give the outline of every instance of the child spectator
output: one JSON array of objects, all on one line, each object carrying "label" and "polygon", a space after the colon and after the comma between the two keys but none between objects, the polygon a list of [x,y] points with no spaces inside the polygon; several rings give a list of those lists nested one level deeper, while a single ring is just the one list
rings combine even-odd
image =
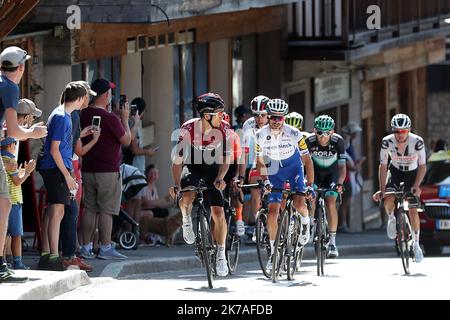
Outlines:
[{"label": "child spectator", "polygon": [[[30,268],[22,263],[22,240],[23,232],[22,209],[23,200],[22,195],[21,185],[30,175],[35,168],[35,161],[31,159],[29,163],[25,162],[25,165],[22,164],[18,170],[11,171],[7,171],[7,176],[10,199],[12,205],[9,217],[7,234],[11,237],[11,248],[13,256],[13,262],[12,267],[16,270],[20,269],[27,270]],[[16,160],[14,155],[16,151],[16,140],[11,137],[7,137],[1,141],[1,153],[3,161]]]}]

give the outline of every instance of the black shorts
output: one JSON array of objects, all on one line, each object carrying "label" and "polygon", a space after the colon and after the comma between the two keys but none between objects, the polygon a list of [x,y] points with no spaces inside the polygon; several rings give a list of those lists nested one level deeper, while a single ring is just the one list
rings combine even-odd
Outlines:
[{"label": "black shorts", "polygon": [[213,206],[224,207],[224,201],[221,192],[214,187],[214,182],[217,176],[218,170],[218,166],[213,166],[203,165],[201,172],[198,167],[186,166],[184,167],[182,172],[181,179],[181,189],[191,186],[197,187],[202,179],[204,182],[204,186],[210,188],[214,188],[214,190],[208,190],[204,192],[204,198],[206,206]]},{"label": "black shorts", "polygon": [[402,171],[398,169],[391,165],[389,168],[388,174],[388,178],[386,186],[386,191],[395,191],[396,187],[399,187],[401,182],[404,182],[404,189],[405,191],[409,191],[413,186],[417,175],[417,168],[416,170],[408,171]]},{"label": "black shorts", "polygon": [[338,183],[339,176],[339,172],[338,170],[326,171],[320,172],[322,171],[314,170],[315,177],[314,179],[314,183],[320,188],[326,188],[330,189]]},{"label": "black shorts", "polygon": [[61,171],[57,168],[53,168],[48,170],[40,170],[39,172],[43,178],[45,187],[47,191],[47,197],[49,204],[59,204],[70,205],[70,197],[71,195],[65,179]]}]

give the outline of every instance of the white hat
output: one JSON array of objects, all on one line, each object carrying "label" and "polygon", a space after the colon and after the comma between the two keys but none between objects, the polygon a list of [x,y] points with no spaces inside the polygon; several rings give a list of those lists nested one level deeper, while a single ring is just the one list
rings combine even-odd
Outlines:
[{"label": "white hat", "polygon": [[25,64],[26,61],[32,57],[26,53],[28,52],[18,47],[14,46],[6,48],[1,54],[0,57],[0,63],[2,67],[10,68],[14,68],[17,67],[22,64]]},{"label": "white hat", "polygon": [[362,131],[362,129],[359,125],[359,124],[353,121],[349,121],[344,127],[342,127],[341,131],[346,134],[352,134],[357,133]]}]

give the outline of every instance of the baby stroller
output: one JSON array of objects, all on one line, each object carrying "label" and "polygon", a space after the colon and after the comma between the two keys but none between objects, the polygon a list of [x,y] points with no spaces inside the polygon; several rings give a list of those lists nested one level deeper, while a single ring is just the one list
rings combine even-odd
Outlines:
[{"label": "baby stroller", "polygon": [[[122,189],[122,203],[119,215],[113,217],[112,238],[122,248],[126,250],[137,250],[139,239],[139,223],[132,218],[124,209],[124,204],[138,194],[147,184],[145,176],[135,167],[123,163],[121,166],[123,188]],[[131,231],[129,230],[131,225]]]}]

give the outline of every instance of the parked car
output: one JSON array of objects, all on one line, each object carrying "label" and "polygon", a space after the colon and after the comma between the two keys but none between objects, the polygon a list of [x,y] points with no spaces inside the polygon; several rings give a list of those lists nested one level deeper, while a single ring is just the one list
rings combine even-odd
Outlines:
[{"label": "parked car", "polygon": [[441,254],[443,246],[450,246],[450,151],[440,151],[432,154],[428,160],[427,172],[422,185],[421,201],[424,203],[424,211],[420,213],[421,233],[420,240],[425,250],[425,254]]}]

